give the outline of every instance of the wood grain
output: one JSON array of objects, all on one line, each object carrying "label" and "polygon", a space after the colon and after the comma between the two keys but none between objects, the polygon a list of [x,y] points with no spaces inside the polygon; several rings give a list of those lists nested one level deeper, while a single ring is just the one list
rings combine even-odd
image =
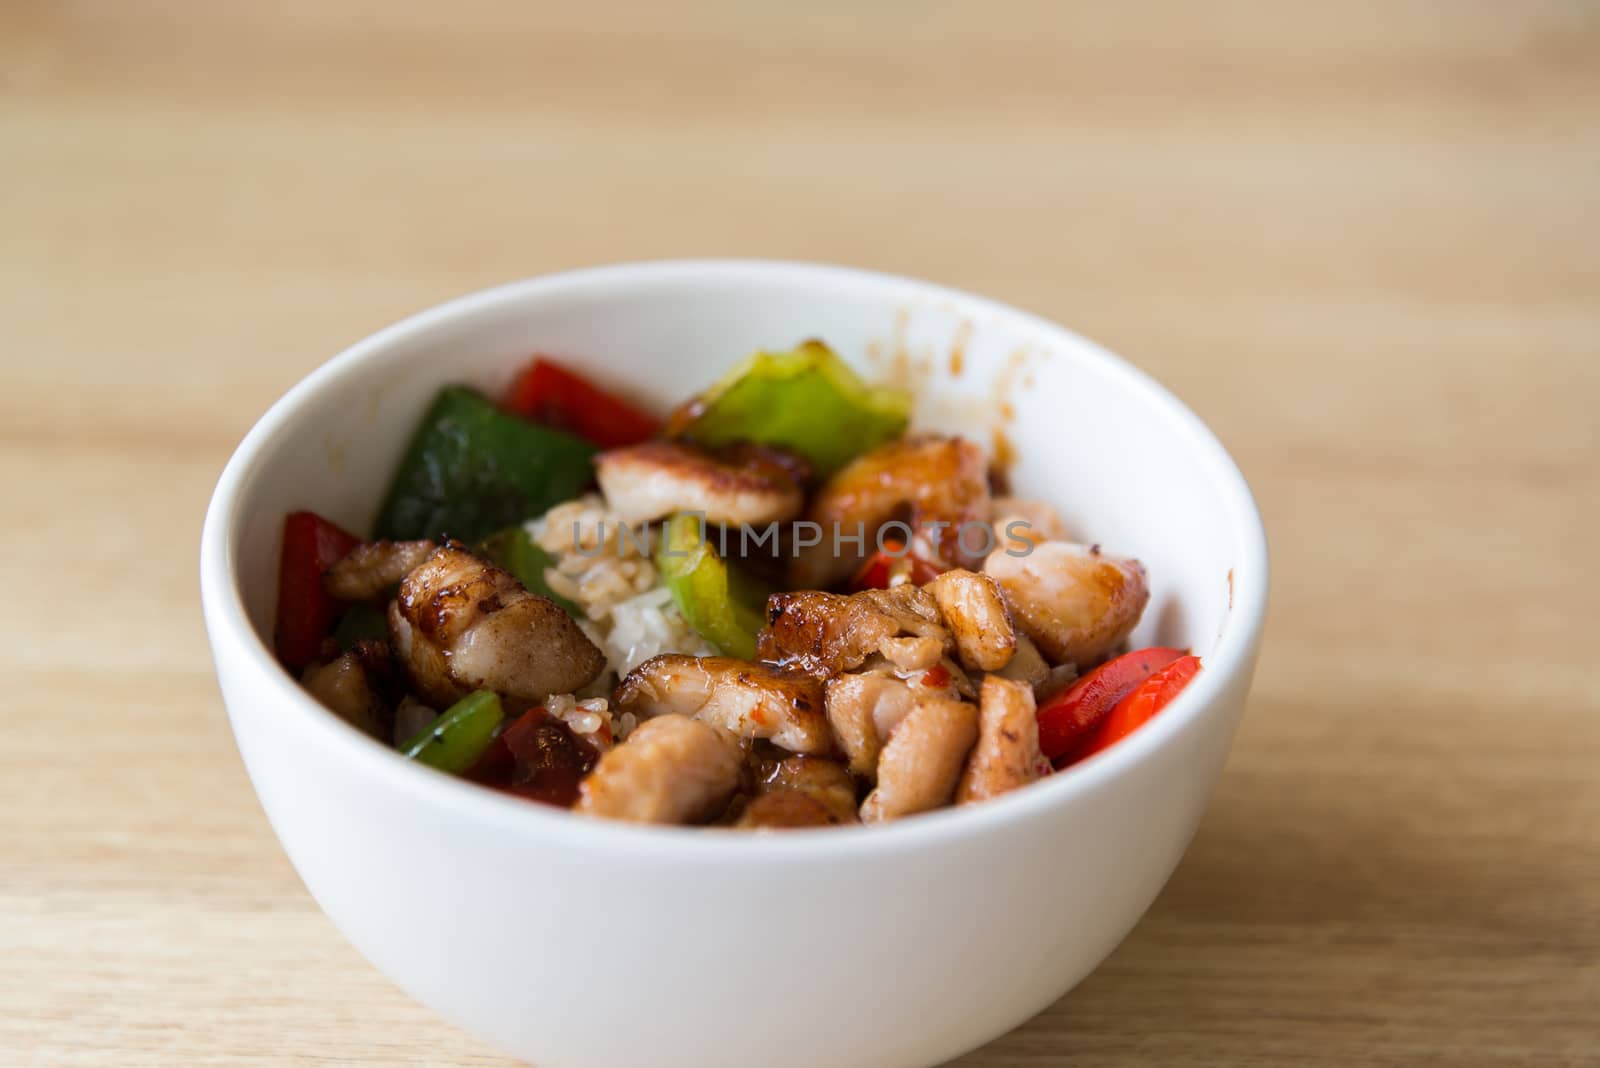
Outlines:
[{"label": "wood grain", "polygon": [[1600,11],[1586,3],[887,4],[574,6],[27,2],[0,5],[0,467],[11,543],[0,568],[11,601],[0,640],[0,1061],[40,1065],[501,1064],[501,1060],[406,1000],[347,947],[300,887],[253,800],[220,712],[196,604],[196,539],[208,490],[232,446],[273,397],[338,348],[402,314],[481,285],[572,265],[663,256],[752,255],[841,261],[931,277],[1036,309],[1112,345],[1170,384],[1219,430],[1256,487],[1273,543],[1276,591],[1255,697],[1219,794],[1187,858],[1145,921],[1094,977],[1033,1022],[960,1062],[965,1066],[1305,1063],[1579,1064],[1600,1060],[1600,689],[1594,652],[1600,493]]}]

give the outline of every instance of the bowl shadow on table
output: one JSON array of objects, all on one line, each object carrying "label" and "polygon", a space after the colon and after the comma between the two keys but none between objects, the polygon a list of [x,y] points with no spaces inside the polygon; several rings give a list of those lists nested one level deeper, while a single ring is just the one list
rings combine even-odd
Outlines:
[{"label": "bowl shadow on table", "polygon": [[[1344,766],[1337,751],[1325,763],[1336,770],[1319,779],[1302,759],[1282,761],[1270,743],[1238,751],[1184,860],[1146,916],[1113,955],[1082,984],[1024,1026],[952,1063],[953,1068],[996,1068],[1000,1065],[1194,1063],[1305,1056],[1306,1026],[1316,1024],[1325,1064],[1374,1055],[1415,1010],[1392,1005],[1395,995],[1425,1003],[1463,962],[1493,962],[1522,951],[1568,957],[1585,952],[1582,942],[1563,941],[1562,926],[1528,904],[1529,874],[1482,864],[1482,835],[1470,825],[1449,826],[1437,813],[1407,812],[1405,790],[1458,790],[1434,769],[1406,788],[1374,787],[1370,771]],[[1541,904],[1564,912],[1581,909],[1583,890],[1550,854],[1554,845],[1529,845],[1529,866],[1556,874]],[[1338,716],[1331,704],[1253,701],[1250,718]],[[1463,983],[1450,1005],[1470,1010],[1478,996]]]}]

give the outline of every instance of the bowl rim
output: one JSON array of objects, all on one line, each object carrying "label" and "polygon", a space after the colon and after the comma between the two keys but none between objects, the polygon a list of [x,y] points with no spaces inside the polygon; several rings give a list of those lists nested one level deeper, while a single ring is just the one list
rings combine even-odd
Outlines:
[{"label": "bowl rim", "polygon": [[[1238,676],[1252,671],[1266,612],[1269,570],[1265,531],[1251,491],[1236,464],[1210,429],[1166,387],[1121,357],[1064,326],[1022,309],[932,282],[858,268],[805,262],[752,259],[683,259],[592,266],[529,278],[466,294],[406,317],[350,345],[289,388],[254,424],[231,455],[211,497],[202,532],[200,566],[202,608],[218,671],[247,675],[261,702],[282,706],[277,728],[298,732],[302,743],[325,746],[356,773],[485,826],[580,850],[691,857],[704,861],[814,859],[818,854],[891,856],[900,851],[957,843],[1001,825],[1022,822],[1104,788],[1186,732]],[[281,665],[249,621],[240,588],[237,555],[244,501],[263,470],[262,457],[287,429],[303,405],[332,384],[361,374],[409,336],[511,305],[563,297],[584,289],[661,283],[749,281],[752,277],[807,286],[896,291],[902,301],[943,301],[965,319],[1003,319],[1019,333],[1036,335],[1140,392],[1185,434],[1208,472],[1220,507],[1225,507],[1239,553],[1233,567],[1231,608],[1204,671],[1156,718],[1114,746],[1065,771],[981,805],[946,808],[882,826],[828,828],[826,833],[751,835],[711,828],[643,825],[581,818],[568,811],[537,805],[416,764],[340,720],[314,700]]]}]

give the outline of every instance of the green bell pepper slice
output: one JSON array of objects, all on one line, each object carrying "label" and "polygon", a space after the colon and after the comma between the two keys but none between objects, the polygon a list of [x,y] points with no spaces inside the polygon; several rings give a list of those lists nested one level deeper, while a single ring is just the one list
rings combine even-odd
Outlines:
[{"label": "green bell pepper slice", "polygon": [[459,775],[471,768],[483,755],[493,740],[495,730],[504,719],[504,712],[498,695],[490,691],[476,691],[458,701],[420,732],[400,747],[405,756],[446,772]]},{"label": "green bell pepper slice", "polygon": [[495,531],[544,513],[552,506],[577,496],[592,482],[594,446],[572,434],[531,423],[505,412],[480,393],[454,385],[441,390],[416,431],[397,470],[376,523],[376,537],[401,540],[450,536],[470,543]]},{"label": "green bell pepper slice", "polygon": [[748,660],[756,656],[756,636],[764,624],[764,610],[767,592],[739,569],[718,557],[706,537],[701,519],[695,514],[679,513],[668,521],[655,560],[673,600],[691,627],[726,655]]},{"label": "green bell pepper slice", "polygon": [[556,565],[556,559],[535,542],[526,530],[519,526],[500,531],[483,540],[478,549],[479,554],[496,566],[510,573],[529,591],[552,600],[575,618],[584,618],[580,607],[551,589],[545,577],[545,570]]},{"label": "green bell pepper slice", "polygon": [[904,435],[912,408],[912,395],[899,389],[867,386],[827,345],[813,339],[788,352],[758,351],[740,363],[689,407],[685,417],[672,428],[687,440],[712,448],[742,441],[779,447],[801,455],[810,462],[819,477],[827,477],[859,455]]}]

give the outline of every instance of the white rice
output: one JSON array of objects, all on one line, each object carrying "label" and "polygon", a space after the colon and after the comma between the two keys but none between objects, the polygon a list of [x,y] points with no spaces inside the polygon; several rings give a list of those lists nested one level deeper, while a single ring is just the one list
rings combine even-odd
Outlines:
[{"label": "white rice", "polygon": [[611,628],[605,636],[603,648],[610,664],[620,677],[647,659],[665,653],[679,653],[697,656],[715,655],[717,650],[703,639],[685,620],[664,585],[658,585],[643,593],[615,605],[610,612]]},{"label": "white rice", "polygon": [[[526,525],[531,538],[555,558],[555,566],[546,569],[545,579],[553,591],[577,604],[584,615],[579,624],[606,656],[608,670],[576,695],[559,695],[546,702],[551,713],[563,717],[578,734],[595,733],[588,720],[573,721],[566,712],[572,707],[610,718],[604,701],[618,681],[641,662],[660,654],[714,655],[718,651],[690,627],[676,606],[649,556],[633,538],[617,536],[621,521],[595,493],[559,505]],[[610,725],[619,739],[631,731],[633,717],[626,714]]]},{"label": "white rice", "polygon": [[607,625],[613,605],[656,587],[660,580],[653,562],[631,538],[618,538],[620,520],[607,510],[600,496],[592,494],[558,505],[526,526],[531,537],[556,559],[556,566],[546,569],[545,576],[553,591],[577,603],[589,621]]},{"label": "white rice", "polygon": [[546,710],[552,715],[562,720],[579,737],[595,743],[599,750],[606,749],[619,734],[608,707],[608,699],[601,697],[580,700],[570,694],[549,696],[545,704]]}]

